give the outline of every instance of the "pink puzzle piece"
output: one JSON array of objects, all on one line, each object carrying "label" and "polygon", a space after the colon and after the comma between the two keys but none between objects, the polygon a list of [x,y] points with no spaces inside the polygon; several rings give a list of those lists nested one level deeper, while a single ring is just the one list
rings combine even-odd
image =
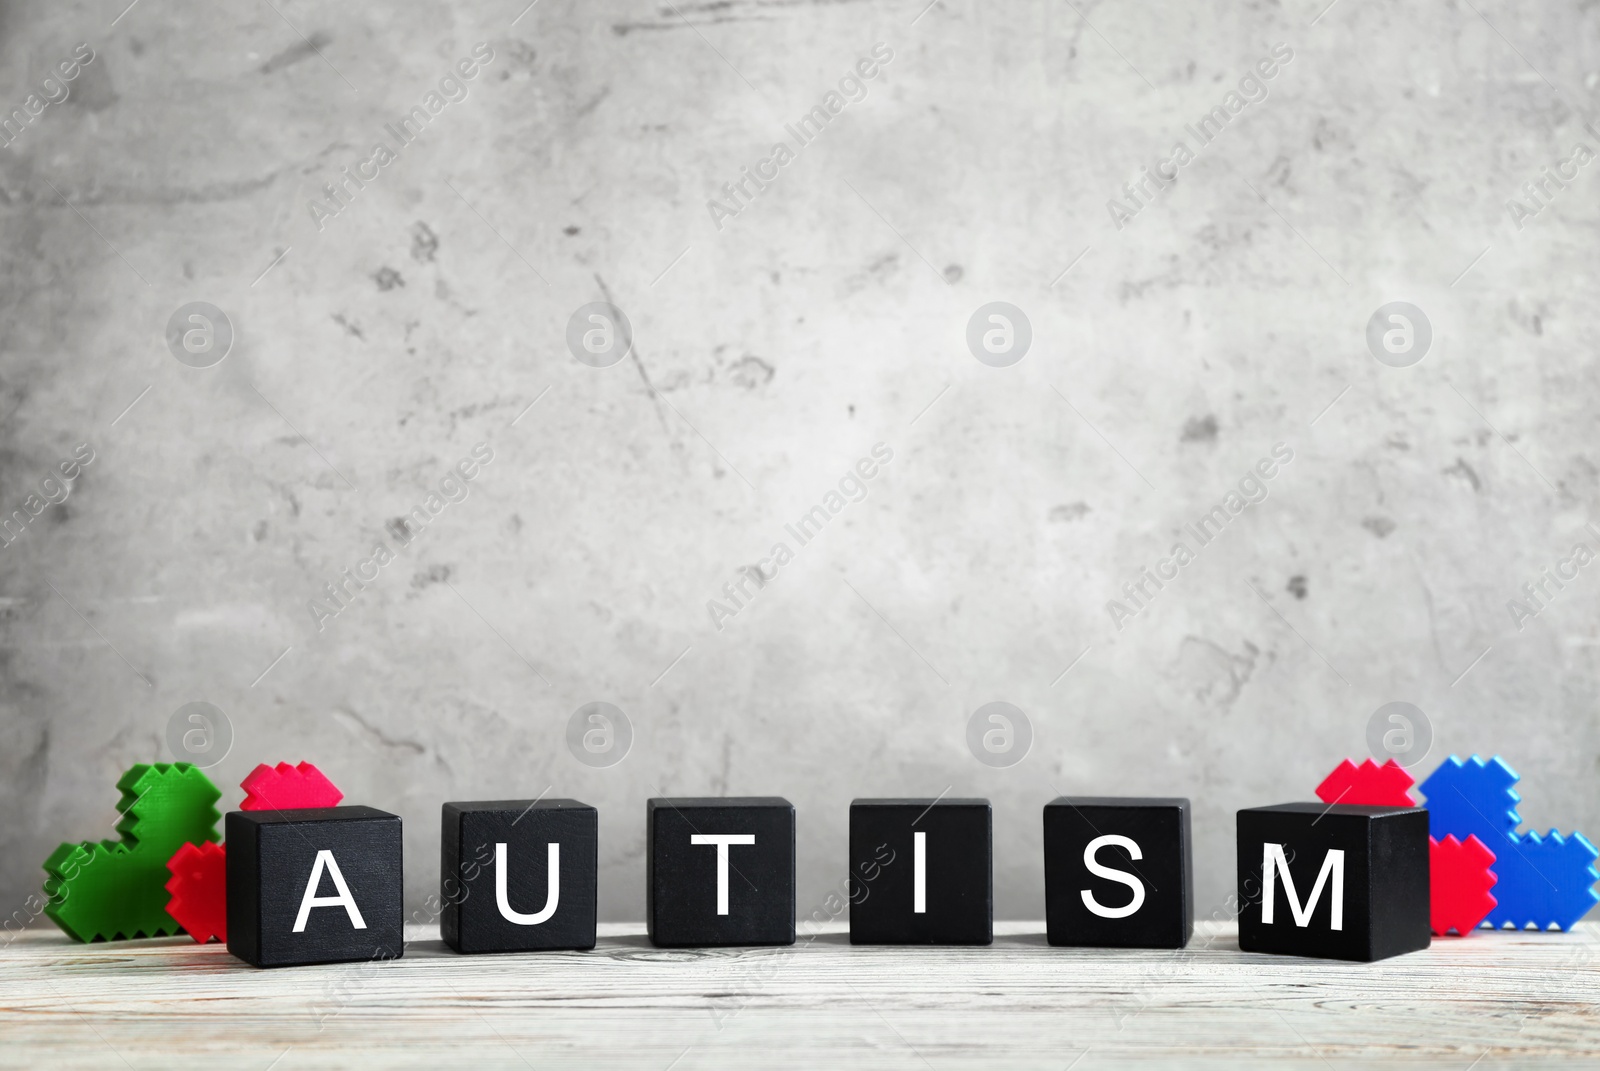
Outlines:
[{"label": "pink puzzle piece", "polygon": [[247,794],[240,808],[246,811],[277,809],[282,810],[338,806],[344,795],[311,763],[302,761],[295,767],[283,761],[273,768],[261,763],[240,784]]}]

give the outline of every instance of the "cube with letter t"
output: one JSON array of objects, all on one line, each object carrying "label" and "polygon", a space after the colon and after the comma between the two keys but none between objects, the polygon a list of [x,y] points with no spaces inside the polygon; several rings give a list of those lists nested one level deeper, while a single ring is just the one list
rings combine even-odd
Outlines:
[{"label": "cube with letter t", "polygon": [[488,802],[448,802],[442,805],[440,924],[442,940],[457,953],[517,951],[593,949],[597,940],[597,809],[570,798]]},{"label": "cube with letter t", "polygon": [[1237,813],[1237,866],[1239,902],[1239,946],[1242,950],[1371,962],[1430,946],[1429,816],[1422,808],[1292,803],[1241,810]]},{"label": "cube with letter t", "polygon": [[992,815],[988,799],[856,799],[850,805],[849,851],[851,891],[850,934],[852,944],[988,945],[993,940]]},{"label": "cube with letter t", "polygon": [[646,861],[647,871],[647,927],[651,943],[665,947],[788,945],[795,942],[795,810],[790,801],[775,797],[739,797],[735,798],[654,798],[647,801]]},{"label": "cube with letter t", "polygon": [[228,812],[226,817],[228,950],[256,967],[266,967],[397,958],[403,954],[402,861],[401,819],[396,815],[362,805],[325,808]]},{"label": "cube with letter t", "polygon": [[1189,799],[1177,798],[1061,797],[1044,806],[1043,822],[1047,933],[1050,945],[1090,947],[1184,948],[1194,930]]}]

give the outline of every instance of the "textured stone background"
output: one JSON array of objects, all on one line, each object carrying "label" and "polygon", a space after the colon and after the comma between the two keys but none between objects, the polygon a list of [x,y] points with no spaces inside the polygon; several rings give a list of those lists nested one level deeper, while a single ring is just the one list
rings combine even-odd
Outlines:
[{"label": "textured stone background", "polygon": [[[644,799],[654,794],[786,794],[798,807],[803,912],[843,875],[848,800],[857,795],[988,795],[995,803],[997,913],[1041,916],[1040,806],[1058,791],[1193,796],[1200,914],[1217,909],[1232,885],[1234,809],[1304,797],[1340,756],[1363,753],[1368,716],[1389,699],[1416,702],[1433,721],[1434,752],[1504,753],[1521,772],[1529,824],[1600,830],[1594,565],[1519,632],[1506,601],[1582,537],[1600,484],[1595,405],[1597,162],[1517,230],[1505,202],[1593,133],[1600,78],[1600,8],[1487,1],[1226,4],[883,2],[609,2],[335,4],[55,3],[0,3],[3,106],[10,110],[81,41],[97,58],[0,160],[0,505],[7,513],[79,441],[98,453],[73,493],[0,554],[0,895],[19,906],[58,840],[109,835],[117,774],[132,762],[165,760],[168,718],[195,699],[224,709],[236,741],[212,774],[235,807],[238,781],[258,760],[314,759],[357,801],[405,816],[410,907],[437,884],[438,804],[447,799],[568,794],[601,807],[602,917],[642,916]],[[1120,632],[1104,604],[1280,440],[1296,451],[1265,503],[1248,511]],[[879,78],[739,217],[714,228],[705,203],[880,42],[895,53]],[[306,605],[481,440],[495,461],[353,605],[319,631]],[[895,451],[884,473],[719,633],[705,606],[879,440]],[[1121,231],[1105,205],[1279,41],[1295,56],[1252,106]],[[481,40],[496,58],[400,157],[319,232],[308,204]],[[594,370],[565,350],[568,316],[607,293],[632,317],[638,359]],[[167,317],[194,299],[224,308],[238,334],[225,362],[200,371],[174,361],[163,340]],[[1024,763],[990,770],[966,750],[968,714],[995,698],[1023,707],[1038,736]],[[620,766],[586,769],[565,748],[567,717],[595,699],[626,710],[637,737]],[[1395,370],[1367,353],[1366,319],[1393,299],[1422,306],[1437,336],[1423,363]],[[994,299],[1025,310],[1035,342],[1014,368],[985,367],[965,347],[967,318]]]}]

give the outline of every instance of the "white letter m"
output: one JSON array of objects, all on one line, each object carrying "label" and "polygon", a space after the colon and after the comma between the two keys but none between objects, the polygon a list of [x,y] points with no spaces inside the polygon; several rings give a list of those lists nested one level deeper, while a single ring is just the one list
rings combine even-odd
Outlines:
[{"label": "white letter m", "polygon": [[1344,851],[1340,849],[1329,849],[1303,910],[1288,867],[1283,845],[1265,842],[1263,852],[1263,883],[1262,924],[1274,923],[1275,874],[1281,872],[1285,892],[1295,925],[1306,928],[1331,872],[1331,930],[1342,931],[1344,876]]}]

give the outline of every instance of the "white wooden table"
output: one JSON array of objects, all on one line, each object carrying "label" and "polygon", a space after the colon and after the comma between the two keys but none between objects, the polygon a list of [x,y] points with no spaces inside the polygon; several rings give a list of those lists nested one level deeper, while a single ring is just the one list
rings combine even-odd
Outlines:
[{"label": "white wooden table", "polygon": [[1570,934],[1488,932],[1437,942],[1426,951],[1371,965],[1242,954],[1231,926],[1205,928],[1184,953],[1051,949],[1039,923],[999,923],[993,947],[906,949],[850,946],[841,925],[789,949],[667,951],[650,947],[640,925],[602,925],[600,946],[592,952],[463,957],[447,951],[433,927],[410,927],[405,958],[396,962],[257,971],[232,958],[219,945],[197,946],[185,938],[84,946],[38,925],[0,951],[0,1068],[237,1068],[447,1067],[498,1068],[624,1067],[658,1071],[704,1068],[1091,1068],[1121,1064],[1230,1068],[1245,1064],[1315,1068],[1399,1064],[1479,1071],[1563,1059],[1600,1067],[1600,923],[1586,923]]}]

